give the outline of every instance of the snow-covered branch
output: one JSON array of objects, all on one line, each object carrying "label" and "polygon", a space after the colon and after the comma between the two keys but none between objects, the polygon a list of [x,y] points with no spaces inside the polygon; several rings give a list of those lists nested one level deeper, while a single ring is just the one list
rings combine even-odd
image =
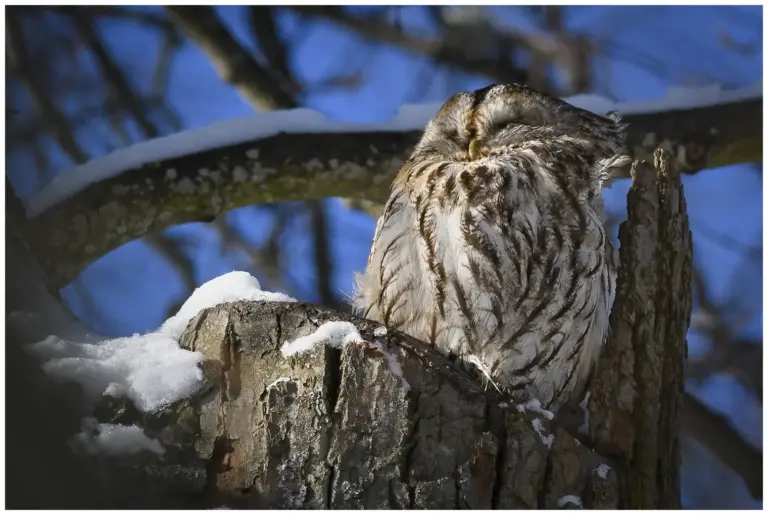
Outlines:
[{"label": "snow-covered branch", "polygon": [[[29,203],[30,230],[51,235],[34,250],[56,289],[68,283],[89,263],[124,243],[181,223],[211,219],[227,210],[251,204],[328,197],[347,197],[384,202],[392,175],[406,159],[426,123],[440,105],[404,106],[396,117],[384,123],[360,124],[329,121],[317,112],[305,109],[274,111],[243,118],[219,122],[206,127],[144,142],[93,160],[57,177]],[[716,88],[671,91],[668,97],[655,102],[617,104],[591,94],[568,98],[575,105],[600,113],[615,109],[623,113],[630,126],[630,145],[636,158],[651,160],[651,152],[660,145],[670,150],[680,171],[694,171],[705,167],[760,160],[762,96],[759,87],[724,93]]]}]

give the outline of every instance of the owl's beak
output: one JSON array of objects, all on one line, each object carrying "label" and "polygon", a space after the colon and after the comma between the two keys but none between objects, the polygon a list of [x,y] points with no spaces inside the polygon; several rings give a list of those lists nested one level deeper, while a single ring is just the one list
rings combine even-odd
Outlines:
[{"label": "owl's beak", "polygon": [[469,144],[468,149],[469,160],[475,160],[481,157],[481,142],[477,139],[472,139]]}]

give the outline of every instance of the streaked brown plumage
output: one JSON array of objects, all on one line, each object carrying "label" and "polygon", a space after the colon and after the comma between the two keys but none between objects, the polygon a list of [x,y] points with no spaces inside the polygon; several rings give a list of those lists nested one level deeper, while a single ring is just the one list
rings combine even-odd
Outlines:
[{"label": "streaked brown plumage", "polygon": [[364,316],[396,328],[479,367],[496,384],[510,392],[523,392],[554,411],[582,389],[608,330],[608,317],[615,292],[616,254],[603,228],[602,186],[616,168],[630,164],[625,150],[623,128],[617,117],[603,118],[520,85],[493,85],[471,93],[458,93],[449,99],[426,128],[421,141],[394,180],[391,195],[378,222],[366,271],[359,276],[354,305]]}]

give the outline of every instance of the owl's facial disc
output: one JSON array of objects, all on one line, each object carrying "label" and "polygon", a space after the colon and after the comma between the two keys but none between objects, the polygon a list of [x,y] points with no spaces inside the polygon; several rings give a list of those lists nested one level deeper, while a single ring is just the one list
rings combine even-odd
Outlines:
[{"label": "owl's facial disc", "polygon": [[430,122],[417,148],[418,153],[435,155],[454,162],[473,161],[487,157],[499,151],[509,150],[532,141],[551,142],[564,138],[572,148],[576,144],[582,153],[599,159],[603,159],[626,153],[624,127],[616,118],[599,116],[522,85],[509,84],[491,86],[471,92],[460,92],[448,99]]}]

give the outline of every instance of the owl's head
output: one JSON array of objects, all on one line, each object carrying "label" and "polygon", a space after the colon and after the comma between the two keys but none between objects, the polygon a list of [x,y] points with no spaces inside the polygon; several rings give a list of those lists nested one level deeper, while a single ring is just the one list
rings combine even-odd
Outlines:
[{"label": "owl's head", "polygon": [[455,161],[470,161],[500,154],[541,142],[540,148],[555,160],[559,149],[577,153],[601,176],[607,177],[611,170],[629,165],[630,161],[626,150],[624,126],[617,115],[610,113],[604,117],[576,107],[563,101],[519,84],[492,85],[472,92],[460,92],[449,98],[428,125],[413,155]]}]

